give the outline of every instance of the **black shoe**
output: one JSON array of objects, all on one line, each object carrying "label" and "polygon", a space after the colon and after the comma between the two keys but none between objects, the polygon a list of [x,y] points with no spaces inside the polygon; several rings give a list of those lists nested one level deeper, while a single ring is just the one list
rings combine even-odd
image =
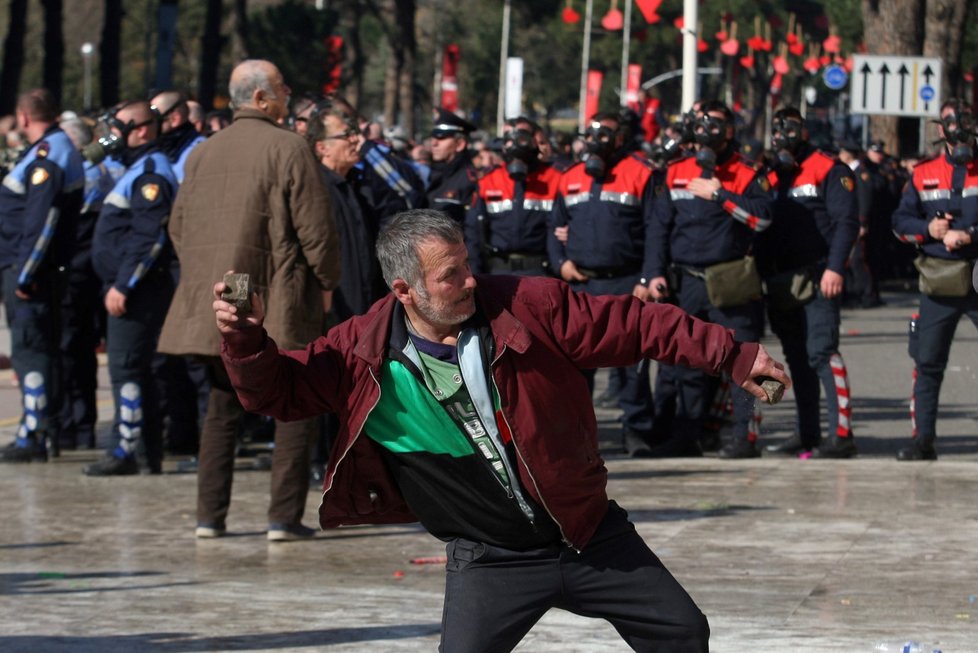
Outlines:
[{"label": "black shoe", "polygon": [[24,447],[18,447],[15,441],[0,451],[0,462],[13,463],[47,462],[47,451],[32,443]]},{"label": "black shoe", "polygon": [[846,459],[855,457],[858,453],[853,437],[844,437],[834,436],[825,440],[818,448],[813,451],[813,458],[834,459]]},{"label": "black shoe", "polygon": [[761,454],[755,443],[749,441],[744,439],[736,439],[720,449],[717,456],[722,459],[740,459],[759,458]]},{"label": "black shoe", "polygon": [[121,458],[109,454],[99,461],[89,465],[83,469],[83,473],[88,476],[112,476],[135,475],[139,473],[139,467],[137,462],[134,457],[128,456]]},{"label": "black shoe", "polygon": [[623,447],[626,455],[632,458],[645,458],[649,456],[651,450],[648,443],[650,434],[637,431],[628,427],[623,427]]},{"label": "black shoe", "polygon": [[896,455],[897,461],[910,461],[937,460],[937,452],[932,442],[922,441],[918,439],[914,439],[908,447],[900,449]]},{"label": "black shoe", "polygon": [[810,451],[815,447],[804,443],[800,435],[795,434],[780,443],[768,445],[764,447],[764,453],[768,455],[779,456],[797,456]]}]

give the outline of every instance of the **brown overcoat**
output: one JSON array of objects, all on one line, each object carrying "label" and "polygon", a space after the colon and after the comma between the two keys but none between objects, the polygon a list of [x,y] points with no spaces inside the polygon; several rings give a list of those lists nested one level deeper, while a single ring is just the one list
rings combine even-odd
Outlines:
[{"label": "brown overcoat", "polygon": [[168,228],[180,265],[180,280],[163,327],[158,348],[162,353],[219,356],[220,340],[212,307],[212,287],[228,271],[248,273],[265,306],[267,331],[284,347],[301,347],[323,333],[322,291],[336,287],[340,273],[339,243],[328,194],[313,154],[302,137],[276,125],[273,120],[258,110],[242,109],[236,112],[233,124],[197,146],[188,159],[185,178],[173,207]]}]

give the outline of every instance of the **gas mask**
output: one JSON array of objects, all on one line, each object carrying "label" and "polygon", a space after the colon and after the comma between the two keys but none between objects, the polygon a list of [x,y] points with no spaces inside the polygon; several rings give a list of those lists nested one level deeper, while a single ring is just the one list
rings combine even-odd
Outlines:
[{"label": "gas mask", "polygon": [[532,132],[522,129],[513,129],[506,136],[503,146],[502,155],[507,164],[507,171],[511,178],[518,180],[525,178],[531,168],[539,159],[540,151]]},{"label": "gas mask", "polygon": [[950,152],[950,158],[955,165],[969,165],[975,158],[975,140],[976,136],[974,116],[968,108],[959,106],[952,112],[941,118],[940,123],[942,127],[945,141]]},{"label": "gas mask", "polygon": [[708,114],[704,114],[698,117],[693,127],[694,138],[696,143],[702,148],[708,148],[715,153],[721,151],[726,144],[727,139],[726,135],[728,124],[725,119],[715,117]]},{"label": "gas mask", "polygon": [[794,117],[781,117],[775,116],[772,125],[772,147],[777,154],[773,164],[778,171],[784,172],[793,170],[797,165],[796,155],[798,154],[805,142],[803,134],[804,125],[800,120]]},{"label": "gas mask", "polygon": [[[101,163],[109,155],[119,155],[125,151],[127,147],[128,136],[133,129],[149,124],[152,120],[137,124],[131,121],[124,123],[117,119],[114,114],[106,114],[99,119],[106,127],[106,135],[82,148],[81,153],[84,158],[95,164]],[[112,127],[119,132],[113,132]]]},{"label": "gas mask", "polygon": [[607,168],[617,149],[617,142],[618,130],[602,125],[598,122],[593,122],[586,132],[586,148],[589,155],[585,162],[585,172],[592,177],[600,178],[605,175]]}]

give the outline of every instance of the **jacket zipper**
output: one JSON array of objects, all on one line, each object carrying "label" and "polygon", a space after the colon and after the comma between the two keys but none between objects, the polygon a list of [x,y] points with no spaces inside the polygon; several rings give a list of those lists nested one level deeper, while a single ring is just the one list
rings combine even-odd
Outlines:
[{"label": "jacket zipper", "polygon": [[[580,553],[580,549],[573,544],[566,535],[563,526],[553,513],[549,507],[530,468],[527,463],[518,445],[515,435],[512,439],[514,450],[522,463],[535,489],[541,505],[547,512],[550,517],[558,527],[563,543],[578,553]],[[500,414],[511,434],[514,432],[504,411],[500,408]],[[502,348],[498,353],[491,363],[489,368],[492,368],[506,350],[506,346],[504,344]],[[499,393],[494,376],[490,370],[490,377],[497,394]],[[516,482],[518,482],[518,476],[515,476]]]},{"label": "jacket zipper", "polygon": [[381,391],[381,386],[374,373],[373,368],[368,366],[368,371],[371,377],[378,389],[377,399],[369,409],[360,426],[355,436],[351,441],[349,446],[345,449],[334,467],[334,472],[328,479],[328,485],[324,487],[323,496],[331,489],[335,478],[336,472],[343,461],[355,443],[359,438],[365,426],[367,420],[369,416],[379,403]]}]

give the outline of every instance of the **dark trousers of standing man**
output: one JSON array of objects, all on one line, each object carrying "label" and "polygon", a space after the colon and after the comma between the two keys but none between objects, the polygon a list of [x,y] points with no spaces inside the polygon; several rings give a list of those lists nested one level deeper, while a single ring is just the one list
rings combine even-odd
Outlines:
[{"label": "dark trousers of standing man", "polygon": [[16,442],[18,447],[36,447],[39,452],[44,452],[47,444],[54,447],[52,454],[57,455],[61,400],[60,329],[60,273],[52,270],[39,270],[35,279],[35,287],[27,300],[16,296],[18,270],[15,265],[3,269],[2,276],[4,300],[11,340],[11,362],[20,384],[23,402],[23,412]]},{"label": "dark trousers of standing man", "polygon": [[105,322],[104,308],[99,296],[101,285],[89,263],[79,269],[73,268],[69,273],[65,293],[61,303],[62,315],[61,354],[62,358],[64,398],[61,413],[61,447],[73,449],[78,446],[95,448],[97,413],[96,396],[98,363],[95,349],[101,340],[100,325]]},{"label": "dark trousers of standing man", "polygon": [[634,529],[624,510],[610,501],[609,510],[591,541],[579,552],[563,545],[519,552],[458,537],[447,544],[447,575],[440,650],[444,653],[500,653],[512,650],[550,608],[560,608],[575,614],[608,620],[633,651],[669,653],[702,653],[708,651],[709,627],[706,617]]},{"label": "dark trousers of standing man", "polygon": [[[817,447],[821,439],[820,412],[820,384],[825,397],[829,434],[841,437],[850,437],[848,382],[843,367],[837,366],[841,359],[839,353],[840,297],[827,299],[816,289],[816,298],[804,305],[787,310],[779,310],[769,303],[768,314],[772,331],[780,340],[790,372],[797,410],[796,432],[805,448]],[[840,394],[838,383],[846,384],[845,392]]]},{"label": "dark trousers of standing man", "polygon": [[[230,504],[235,452],[239,427],[244,411],[231,384],[220,358],[207,358],[211,388],[207,410],[201,435],[198,470],[198,497],[197,512],[198,524],[224,527]],[[317,433],[315,418],[292,422],[276,422],[271,478],[271,499],[268,512],[269,523],[295,526],[301,522],[309,488],[309,469],[311,448]]]},{"label": "dark trousers of standing man", "polygon": [[978,328],[978,295],[972,290],[964,297],[932,297],[921,294],[917,331],[916,355],[917,377],[914,387],[914,404],[916,411],[916,427],[918,440],[932,445],[936,436],[936,426],[940,390],[944,376],[953,337],[960,318],[965,314]]},{"label": "dark trousers of standing man", "polygon": [[166,271],[157,269],[150,271],[127,297],[125,313],[120,317],[107,316],[107,346],[108,364],[115,406],[112,440],[109,451],[119,458],[136,453],[133,449],[141,439],[150,473],[160,473],[163,455],[162,438],[162,417],[152,364],[163,322],[175,289],[174,282]]},{"label": "dark trousers of standing man", "polygon": [[[678,276],[678,306],[692,316],[732,329],[739,342],[755,342],[760,340],[763,323],[763,307],[760,301],[752,301],[745,305],[722,308],[714,307],[707,296],[705,280],[684,270]],[[709,405],[716,393],[720,380],[701,371],[681,366],[665,366],[663,378],[671,380],[676,386],[676,410],[673,425],[673,437],[687,443],[694,443],[701,436]],[[733,439],[749,440],[750,424],[754,409],[754,396],[739,386],[731,386],[733,409]]]}]

